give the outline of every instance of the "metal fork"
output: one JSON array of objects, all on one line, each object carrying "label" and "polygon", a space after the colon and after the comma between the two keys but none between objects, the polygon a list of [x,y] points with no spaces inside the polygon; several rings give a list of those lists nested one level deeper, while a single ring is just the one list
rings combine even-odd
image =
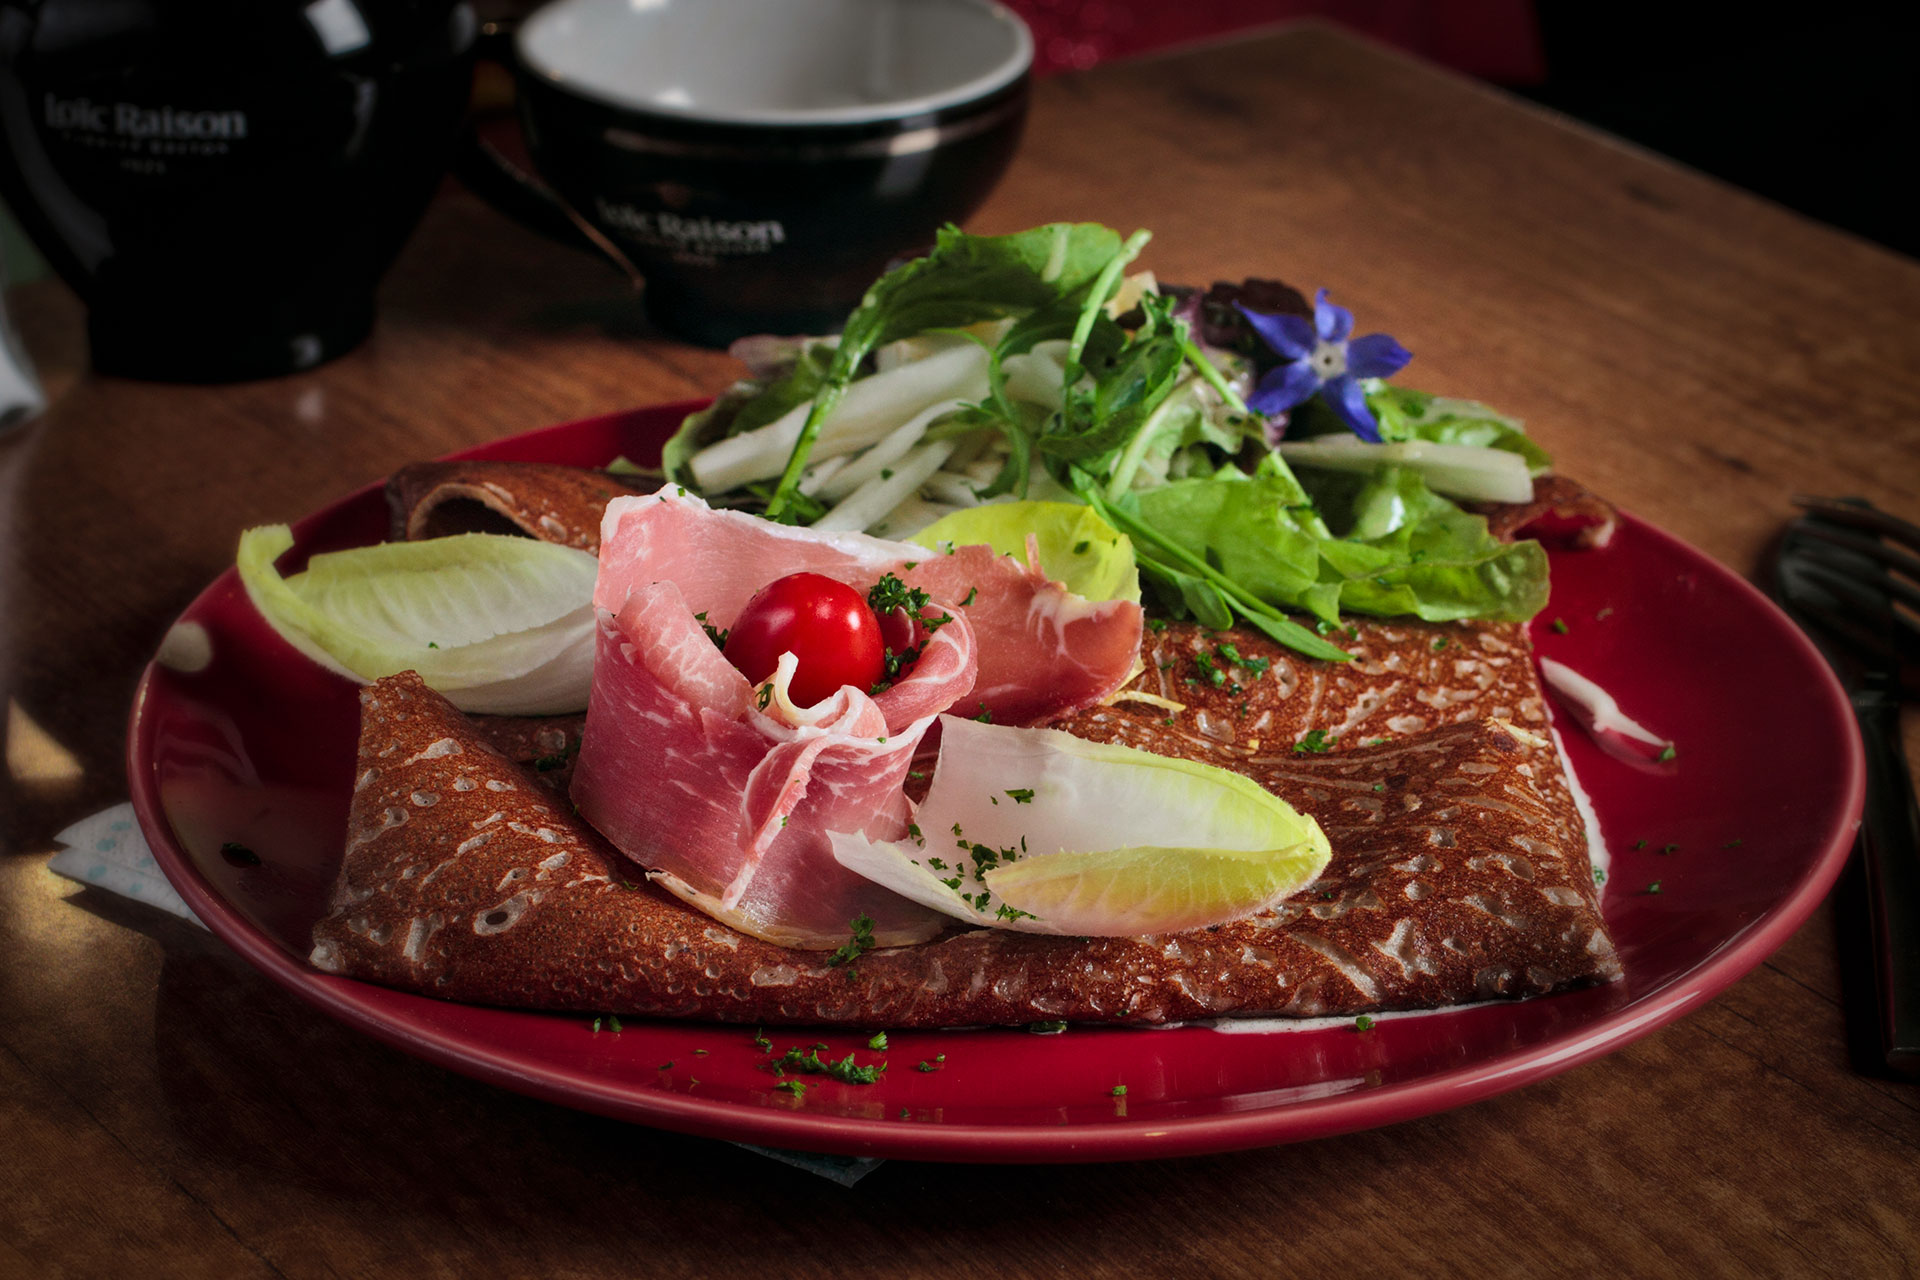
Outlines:
[{"label": "metal fork", "polygon": [[1795,621],[1815,640],[1848,689],[1865,748],[1867,779],[1863,820],[1855,850],[1863,877],[1873,948],[1880,1044],[1887,1067],[1906,1073],[1920,1072],[1920,815],[1900,732],[1899,716],[1903,682],[1914,689],[1920,663],[1920,528],[1876,509],[1863,500],[1796,496],[1792,501],[1806,513],[1790,522],[1780,540],[1774,564],[1775,593]]}]

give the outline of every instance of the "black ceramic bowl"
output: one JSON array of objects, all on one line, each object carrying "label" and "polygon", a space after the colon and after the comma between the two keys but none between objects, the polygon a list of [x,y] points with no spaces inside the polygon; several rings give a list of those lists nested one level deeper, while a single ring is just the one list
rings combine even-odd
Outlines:
[{"label": "black ceramic bowl", "polygon": [[558,0],[527,19],[514,41],[522,117],[535,167],[552,187],[635,263],[646,278],[646,309],[658,325],[698,342],[719,346],[745,334],[820,332],[837,326],[891,259],[930,242],[937,227],[972,213],[997,181],[1015,150],[1025,119],[1033,42],[1021,21],[992,0]]}]

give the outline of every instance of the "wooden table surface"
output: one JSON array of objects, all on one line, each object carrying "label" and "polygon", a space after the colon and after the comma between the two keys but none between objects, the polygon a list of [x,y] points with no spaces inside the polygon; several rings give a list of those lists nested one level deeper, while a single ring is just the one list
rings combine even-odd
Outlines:
[{"label": "wooden table surface", "polygon": [[[1603,1059],[1486,1102],[1383,1129],[1286,1147],[1146,1164],[996,1168],[889,1162],[851,1191],[726,1144],[618,1124],[473,1082],[335,1025],[259,977],[205,932],[47,873],[56,830],[125,796],[123,726],[138,671],[175,614],[229,562],[241,527],[294,516],[413,460],[559,420],[715,391],[735,374],[728,357],[659,338],[638,321],[612,272],[518,231],[459,190],[446,191],[384,285],[377,334],[349,357],[299,377],[220,388],[148,385],[87,374],[74,301],[50,282],[15,290],[11,307],[56,398],[38,425],[0,440],[0,675],[13,720],[0,875],[0,1275],[291,1276],[1265,1275],[1285,1270],[1394,1274],[1909,1275],[1920,1268],[1920,1086],[1858,1073],[1849,1061],[1833,908],[1825,906],[1771,959],[1704,1009]],[[1043,82],[1022,155],[970,229],[1000,232],[1062,218],[1156,231],[1146,259],[1165,281],[1266,274],[1318,286],[1417,353],[1403,383],[1484,399],[1522,417],[1568,473],[1752,577],[1794,491],[1859,495],[1920,520],[1920,266],[1442,73],[1311,27]],[[78,759],[71,776],[26,763],[27,720]]]}]

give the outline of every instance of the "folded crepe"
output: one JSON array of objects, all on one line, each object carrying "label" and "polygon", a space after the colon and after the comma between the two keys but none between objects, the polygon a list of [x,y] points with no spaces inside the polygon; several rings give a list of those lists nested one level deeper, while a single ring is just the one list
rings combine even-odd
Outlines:
[{"label": "folded crepe", "polygon": [[413,463],[392,474],[385,489],[393,540],[418,540],[470,532],[521,534],[597,553],[601,513],[612,498],[647,491],[653,484],[612,473],[552,464],[465,460]]},{"label": "folded crepe", "polygon": [[470,1003],[762,1023],[921,1027],[1065,1021],[1146,1023],[1226,1015],[1342,1015],[1530,995],[1619,978],[1620,964],[1600,916],[1583,824],[1549,735],[1525,630],[1515,624],[1357,623],[1347,665],[1308,661],[1257,636],[1173,623],[1150,635],[1145,672],[1112,704],[1087,710],[1056,726],[1080,735],[1203,760],[1245,773],[1321,821],[1335,852],[1320,881],[1270,913],[1210,929],[1156,937],[1078,939],[968,929],[922,945],[875,950],[838,966],[829,952],[788,950],[738,933],[648,885],[644,870],[611,848],[540,780],[565,765],[566,747],[467,718],[407,672],[366,688],[346,853],[329,914],[316,925],[312,963],[328,971]]}]

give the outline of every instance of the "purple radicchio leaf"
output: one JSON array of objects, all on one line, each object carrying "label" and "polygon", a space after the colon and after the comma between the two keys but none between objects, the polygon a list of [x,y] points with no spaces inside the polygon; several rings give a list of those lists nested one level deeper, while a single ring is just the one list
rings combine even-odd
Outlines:
[{"label": "purple radicchio leaf", "polygon": [[1239,283],[1217,282],[1199,299],[1196,331],[1200,341],[1211,346],[1233,351],[1253,359],[1256,373],[1263,373],[1280,361],[1274,352],[1262,341],[1239,308],[1267,315],[1296,315],[1311,322],[1315,310],[1304,295],[1286,284],[1272,280],[1251,278]]}]

